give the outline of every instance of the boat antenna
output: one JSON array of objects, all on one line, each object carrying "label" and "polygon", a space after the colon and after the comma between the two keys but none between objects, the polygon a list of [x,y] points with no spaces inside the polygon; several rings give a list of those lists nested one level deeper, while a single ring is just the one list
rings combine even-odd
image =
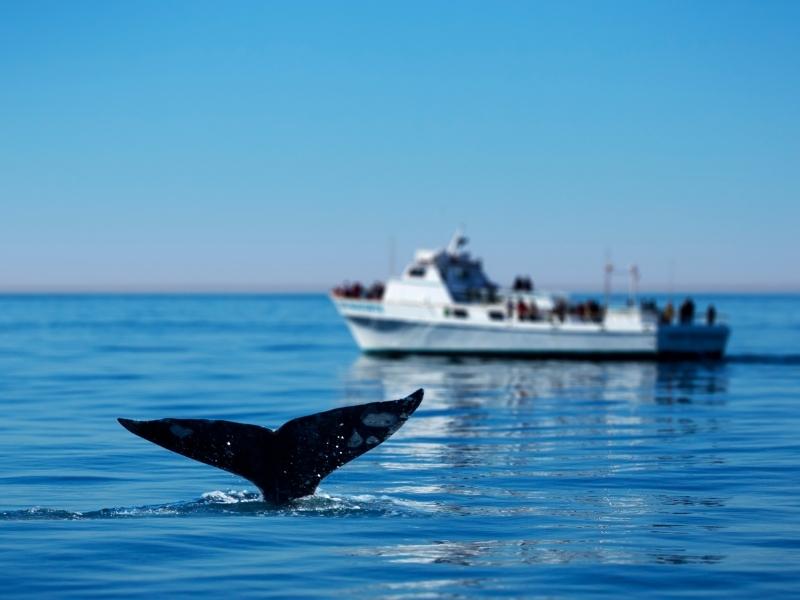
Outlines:
[{"label": "boat antenna", "polygon": [[636,264],[632,264],[629,269],[629,301],[630,305],[634,306],[637,302],[638,290],[638,285],[640,278],[640,272],[638,267]]},{"label": "boat antenna", "polygon": [[447,254],[454,255],[458,254],[459,250],[462,246],[466,245],[468,238],[463,235],[463,231],[462,227],[459,227],[454,234],[449,243],[447,247]]},{"label": "boat antenna", "polygon": [[611,289],[611,278],[614,271],[614,267],[611,261],[610,251],[606,248],[604,271],[604,301],[606,309],[609,306]]}]

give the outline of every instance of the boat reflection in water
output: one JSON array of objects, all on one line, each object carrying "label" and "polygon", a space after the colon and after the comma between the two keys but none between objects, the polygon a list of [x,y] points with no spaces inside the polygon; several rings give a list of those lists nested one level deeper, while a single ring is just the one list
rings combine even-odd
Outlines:
[{"label": "boat reflection in water", "polygon": [[426,391],[425,402],[427,406],[442,402],[450,406],[466,400],[469,404],[484,405],[487,399],[510,406],[526,403],[526,399],[556,397],[572,392],[570,400],[579,401],[588,399],[618,401],[623,400],[638,403],[661,403],[722,402],[717,396],[727,391],[727,368],[725,364],[684,362],[662,363],[649,361],[633,362],[556,360],[536,361],[411,355],[404,357],[388,357],[362,355],[352,364],[347,380],[353,394],[374,394],[377,388],[386,398],[401,393],[409,386],[425,387]]},{"label": "boat reflection in water", "polygon": [[706,366],[692,363],[524,361],[407,357],[402,360],[362,356],[355,361],[346,378],[349,398],[399,397],[416,387],[425,387],[425,403],[399,434],[391,452],[381,453],[381,468],[407,472],[385,491],[425,511],[478,517],[485,529],[454,530],[451,540],[363,549],[397,562],[448,562],[462,565],[517,564],[521,562],[702,563],[722,561],[724,554],[708,548],[708,533],[726,527],[721,515],[727,501],[714,479],[724,475],[725,457],[714,449],[714,441],[724,433],[728,379],[725,365]]}]

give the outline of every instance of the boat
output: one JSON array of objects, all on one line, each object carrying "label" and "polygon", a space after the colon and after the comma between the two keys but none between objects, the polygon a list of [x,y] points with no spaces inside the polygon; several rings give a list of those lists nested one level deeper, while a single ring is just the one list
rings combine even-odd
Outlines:
[{"label": "boat", "polygon": [[[613,268],[607,265],[605,301],[571,302],[567,294],[536,291],[528,277],[517,277],[512,287],[503,290],[486,275],[481,261],[465,250],[467,239],[458,231],[448,245],[438,250],[418,250],[413,260],[399,276],[366,288],[360,284],[346,284],[332,289],[331,298],[361,350],[368,354],[428,354],[550,358],[635,359],[718,359],[723,356],[731,328],[716,320],[716,310],[710,306],[703,321],[695,318],[694,303],[688,299],[681,306],[676,320],[671,303],[661,309],[653,302],[637,302],[634,292],[623,306],[610,306],[609,278]],[[638,282],[638,269],[633,267],[630,275]]]}]

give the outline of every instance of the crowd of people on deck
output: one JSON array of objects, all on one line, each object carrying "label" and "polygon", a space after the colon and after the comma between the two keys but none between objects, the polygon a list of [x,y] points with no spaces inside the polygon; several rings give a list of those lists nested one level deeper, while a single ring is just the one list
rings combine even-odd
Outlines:
[{"label": "crowd of people on deck", "polygon": [[514,292],[532,292],[534,288],[533,283],[530,277],[524,276],[517,276],[514,280],[512,288]]},{"label": "crowd of people on deck", "polygon": [[535,301],[526,302],[523,298],[517,298],[516,303],[512,297],[506,301],[506,315],[509,320],[528,321],[538,321],[553,316],[562,322],[566,320],[567,316],[586,321],[601,322],[605,311],[596,300],[591,299],[575,304],[569,304],[563,299],[557,299],[552,309],[548,312],[539,309]]},{"label": "crowd of people on deck", "polygon": [[[685,325],[690,325],[694,323],[695,315],[695,303],[689,296],[682,303],[678,310],[678,324]],[[675,310],[672,302],[668,302],[660,314],[660,323],[667,325],[672,324],[675,314]],[[707,325],[714,325],[717,317],[716,309],[712,303],[707,308],[705,317]]]},{"label": "crowd of people on deck", "polygon": [[341,285],[334,288],[332,292],[334,296],[339,297],[356,299],[381,300],[385,291],[385,287],[383,283],[378,281],[374,282],[369,288],[365,288],[359,281],[352,283],[346,282]]},{"label": "crowd of people on deck", "polygon": [[595,299],[590,299],[570,307],[570,314],[574,315],[583,320],[587,320],[597,322],[602,322],[604,315],[604,310],[599,303]]},{"label": "crowd of people on deck", "polygon": [[512,320],[516,316],[517,320],[522,321],[535,321],[540,320],[541,316],[539,309],[534,301],[527,303],[520,298],[515,304],[512,298],[507,298],[506,307],[507,319]]},{"label": "crowd of people on deck", "polygon": [[534,284],[529,276],[515,276],[512,285],[512,292],[517,292],[518,296],[514,294],[510,295],[506,302],[506,317],[510,320],[515,319],[519,321],[535,321],[547,319],[552,316],[563,322],[569,316],[581,320],[599,322],[603,320],[604,310],[596,300],[591,299],[575,304],[568,304],[565,298],[557,298],[553,307],[548,312],[539,308],[534,300],[527,297],[534,289]]},{"label": "crowd of people on deck", "polygon": [[[539,321],[552,316],[563,322],[568,316],[585,321],[602,322],[605,311],[604,307],[593,298],[576,304],[568,304],[564,298],[557,298],[552,309],[547,313],[539,308],[534,300],[526,298],[525,293],[533,292],[533,283],[529,277],[517,276],[513,283],[513,292],[523,292],[519,297],[509,296],[506,301],[506,318],[510,320],[527,321]],[[658,313],[660,323],[664,325],[672,324],[674,320],[681,325],[690,325],[694,323],[696,306],[692,298],[687,297],[678,308],[677,315],[671,300],[660,312],[654,301],[642,301],[642,309]],[[382,300],[385,289],[384,283],[377,281],[367,288],[357,281],[352,283],[346,282],[332,290],[334,296],[344,298],[375,300]],[[717,311],[713,304],[709,304],[705,314],[706,325],[715,325],[717,316]],[[480,300],[492,303],[498,299],[493,292],[491,295],[473,298],[469,300]]]}]

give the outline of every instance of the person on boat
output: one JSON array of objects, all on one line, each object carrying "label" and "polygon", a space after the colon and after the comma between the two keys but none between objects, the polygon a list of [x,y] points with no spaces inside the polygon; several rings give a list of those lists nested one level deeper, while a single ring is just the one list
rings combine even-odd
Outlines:
[{"label": "person on boat", "polygon": [[527,319],[527,315],[528,311],[527,306],[520,298],[517,303],[517,313],[519,321],[523,321]]},{"label": "person on boat", "polygon": [[562,322],[565,320],[568,307],[567,308],[567,303],[563,298],[559,298],[556,302],[556,304],[552,311],[553,315],[554,315]]},{"label": "person on boat", "polygon": [[581,321],[585,320],[586,316],[586,305],[583,301],[570,309],[570,312],[575,314]]},{"label": "person on boat", "polygon": [[693,300],[691,298],[687,297],[682,304],[679,311],[680,324],[692,324],[694,318],[694,314],[695,308]]},{"label": "person on boat", "polygon": [[671,301],[666,304],[664,309],[661,314],[661,323],[668,325],[672,323],[674,316],[675,310]]},{"label": "person on boat", "polygon": [[516,276],[513,283],[513,291],[527,291],[529,292],[533,290],[533,284],[531,278],[527,276]]},{"label": "person on boat", "polygon": [[366,292],[365,299],[375,300],[379,300],[382,298],[384,291],[384,286],[382,282],[376,281]]},{"label": "person on boat", "polygon": [[598,302],[593,299],[588,299],[587,304],[588,318],[594,322],[602,322],[602,313],[601,308]]},{"label": "person on boat", "polygon": [[536,321],[540,319],[540,312],[537,305],[535,301],[532,301],[529,308],[529,319],[532,321]]},{"label": "person on boat", "polygon": [[506,311],[507,319],[510,320],[513,318],[514,310],[514,304],[510,296],[507,300],[506,305]]},{"label": "person on boat", "polygon": [[710,304],[707,309],[706,314],[706,321],[708,325],[714,325],[716,320],[716,310],[713,304]]}]

